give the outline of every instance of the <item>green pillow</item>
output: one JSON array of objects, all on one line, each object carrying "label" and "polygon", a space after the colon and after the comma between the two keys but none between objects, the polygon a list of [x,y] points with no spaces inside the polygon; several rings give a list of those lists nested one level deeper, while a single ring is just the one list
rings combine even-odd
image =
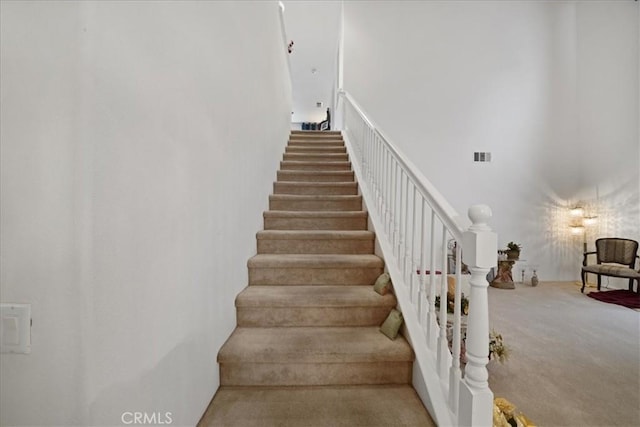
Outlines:
[{"label": "green pillow", "polygon": [[393,341],[397,337],[399,330],[403,322],[403,318],[402,313],[395,309],[393,309],[385,320],[380,328],[380,332],[381,332]]},{"label": "green pillow", "polygon": [[391,283],[390,277],[388,273],[382,273],[377,279],[374,285],[374,289],[378,294],[383,295],[387,294],[389,292]]}]

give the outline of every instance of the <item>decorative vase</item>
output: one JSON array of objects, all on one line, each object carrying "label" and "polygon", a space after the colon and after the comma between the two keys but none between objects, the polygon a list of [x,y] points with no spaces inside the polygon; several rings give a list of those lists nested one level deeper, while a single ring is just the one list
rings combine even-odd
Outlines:
[{"label": "decorative vase", "polygon": [[531,284],[533,287],[537,286],[539,282],[538,278],[536,274],[536,270],[533,270],[533,274],[531,280]]}]

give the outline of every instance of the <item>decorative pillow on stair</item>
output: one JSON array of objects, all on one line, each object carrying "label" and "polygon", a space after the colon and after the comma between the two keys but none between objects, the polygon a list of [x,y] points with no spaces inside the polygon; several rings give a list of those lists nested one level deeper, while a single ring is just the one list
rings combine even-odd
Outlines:
[{"label": "decorative pillow on stair", "polygon": [[381,332],[393,341],[397,337],[399,330],[403,322],[403,317],[401,313],[397,310],[393,309],[385,320],[380,328],[380,332]]},{"label": "decorative pillow on stair", "polygon": [[391,282],[390,277],[388,273],[382,273],[377,279],[374,285],[374,289],[378,294],[383,295],[387,294],[389,291],[391,287]]}]

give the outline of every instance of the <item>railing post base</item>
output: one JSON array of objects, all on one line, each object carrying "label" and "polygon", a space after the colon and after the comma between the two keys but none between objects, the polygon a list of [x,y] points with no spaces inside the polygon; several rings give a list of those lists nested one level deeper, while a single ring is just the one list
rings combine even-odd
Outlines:
[{"label": "railing post base", "polygon": [[489,388],[482,389],[472,388],[463,380],[460,385],[459,395],[458,418],[457,426],[464,427],[489,427],[493,425],[493,394]]}]

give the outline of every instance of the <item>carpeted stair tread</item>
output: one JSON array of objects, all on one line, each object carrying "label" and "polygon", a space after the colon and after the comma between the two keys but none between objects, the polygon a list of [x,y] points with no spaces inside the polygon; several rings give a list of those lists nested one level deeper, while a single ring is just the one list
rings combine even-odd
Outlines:
[{"label": "carpeted stair tread", "polygon": [[338,202],[343,201],[351,201],[355,200],[362,201],[362,196],[358,195],[308,195],[286,194],[273,194],[268,197],[272,201],[334,201]]},{"label": "carpeted stair tread", "polygon": [[372,254],[374,249],[374,233],[366,230],[311,230],[307,229],[297,230],[285,229],[281,230],[264,230],[257,233],[257,242],[258,254]]},{"label": "carpeted stair tread", "polygon": [[219,388],[208,409],[197,427],[212,427],[216,426],[237,427],[256,426],[305,427],[351,427],[356,426],[379,427],[431,427],[435,426],[412,386],[408,385],[376,385],[370,386],[296,387],[266,387],[252,388],[223,386]]},{"label": "carpeted stair tread", "polygon": [[375,255],[328,254],[258,254],[249,259],[248,264],[248,268],[298,268],[323,269],[346,268],[382,268],[384,264],[383,260],[379,257]]},{"label": "carpeted stair tread", "polygon": [[324,146],[317,144],[319,145],[307,146],[301,146],[289,145],[285,148],[285,152],[290,153],[317,153],[321,154],[330,153],[346,153],[346,146]]},{"label": "carpeted stair tread", "polygon": [[309,147],[322,146],[327,147],[331,146],[332,147],[344,147],[345,145],[343,140],[337,140],[339,139],[331,140],[327,140],[325,139],[317,141],[318,140],[298,139],[290,139],[287,146],[292,147],[296,146],[303,147],[301,146]]},{"label": "carpeted stair tread", "polygon": [[354,171],[323,171],[319,170],[315,171],[301,170],[282,170],[277,172],[277,178],[278,182],[320,182],[324,183],[329,182],[354,182]]},{"label": "carpeted stair tread", "polygon": [[396,306],[396,298],[390,293],[384,296],[377,294],[371,287],[359,286],[323,286],[323,287],[313,286],[250,286],[244,289],[236,298],[236,307],[268,307],[272,308],[281,307],[372,307],[384,306],[391,308]]},{"label": "carpeted stair tread", "polygon": [[267,211],[263,213],[265,230],[367,230],[368,213],[365,211],[328,211],[330,210],[308,211],[301,210],[299,211]]},{"label": "carpeted stair tread", "polygon": [[289,153],[285,152],[283,155],[283,160],[285,161],[289,160],[296,161],[348,161],[348,153],[319,153],[321,154],[313,153]]},{"label": "carpeted stair tread", "polygon": [[374,292],[370,286],[347,286],[337,285],[315,286],[249,286],[236,297],[236,318],[238,327],[334,327],[357,326],[378,326],[382,324],[397,301],[391,293],[381,296]]},{"label": "carpeted stair tread", "polygon": [[324,162],[312,161],[297,161],[294,160],[290,161],[281,161],[280,166],[280,170],[322,170],[326,171],[333,170],[351,170],[351,162],[347,161],[328,161]]},{"label": "carpeted stair tread", "polygon": [[369,212],[365,211],[278,211],[273,210],[269,211],[265,211],[262,215],[266,218],[274,217],[283,218],[367,218]]},{"label": "carpeted stair tread", "polygon": [[271,210],[288,211],[362,211],[362,196],[356,195],[306,195],[284,194],[273,194],[269,196],[269,206]]},{"label": "carpeted stair tread", "polygon": [[237,327],[219,352],[218,363],[291,363],[302,364],[335,363],[412,362],[414,357],[412,349],[402,336],[392,341],[380,332],[377,327],[295,327],[287,328],[285,333],[281,328],[249,328]]},{"label": "carpeted stair tread", "polygon": [[305,195],[283,194],[273,194],[269,196],[269,200],[292,201],[337,201],[362,200],[362,196],[358,195]]},{"label": "carpeted stair tread", "polygon": [[330,137],[341,136],[341,131],[337,130],[330,131],[324,130],[326,131],[312,130],[291,130],[290,134],[293,135],[305,136],[324,137]]},{"label": "carpeted stair tread", "polygon": [[372,240],[376,237],[373,232],[366,230],[282,230],[261,230],[256,236],[258,240],[264,239],[285,240],[304,240],[308,239],[319,240]]},{"label": "carpeted stair tread", "polygon": [[311,195],[357,195],[358,191],[357,182],[353,181],[349,182],[297,182],[293,181],[289,182],[280,182],[282,181],[273,183],[274,194],[288,194]]}]

